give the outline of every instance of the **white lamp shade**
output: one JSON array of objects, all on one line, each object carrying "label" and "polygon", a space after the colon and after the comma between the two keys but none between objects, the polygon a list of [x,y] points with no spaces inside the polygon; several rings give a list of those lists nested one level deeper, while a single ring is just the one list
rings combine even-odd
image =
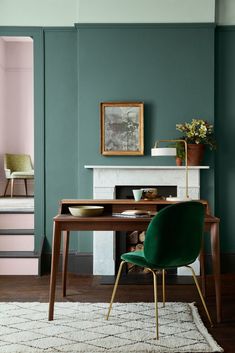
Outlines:
[{"label": "white lamp shade", "polygon": [[157,148],[152,148],[151,151],[151,156],[176,156],[176,148],[164,147],[166,148],[161,148],[155,147]]}]

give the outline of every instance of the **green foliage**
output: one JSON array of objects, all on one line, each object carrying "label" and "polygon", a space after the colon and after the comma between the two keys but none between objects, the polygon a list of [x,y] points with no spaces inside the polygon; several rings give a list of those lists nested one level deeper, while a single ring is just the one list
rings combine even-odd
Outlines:
[{"label": "green foliage", "polygon": [[214,130],[213,125],[208,123],[208,122],[201,119],[192,119],[191,123],[177,124],[176,125],[176,129],[184,133],[183,138],[184,139],[185,139],[187,143],[194,144],[204,144],[209,145],[210,149],[212,150],[216,148],[216,144],[214,134]]},{"label": "green foliage", "polygon": [[180,142],[177,142],[176,145],[176,151],[177,157],[178,157],[184,161],[185,159],[185,147],[184,143]]},{"label": "green foliage", "polygon": [[185,144],[182,142],[175,142],[177,143],[170,144],[169,148],[170,147],[175,147],[176,149],[176,157],[180,158],[183,162],[185,159]]}]

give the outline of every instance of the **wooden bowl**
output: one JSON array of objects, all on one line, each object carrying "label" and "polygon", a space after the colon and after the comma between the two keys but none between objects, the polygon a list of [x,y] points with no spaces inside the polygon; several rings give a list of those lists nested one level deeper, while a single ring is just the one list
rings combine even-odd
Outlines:
[{"label": "wooden bowl", "polygon": [[73,207],[69,207],[69,209],[70,213],[74,216],[85,217],[90,217],[99,216],[103,213],[104,207],[102,206],[71,206]]}]

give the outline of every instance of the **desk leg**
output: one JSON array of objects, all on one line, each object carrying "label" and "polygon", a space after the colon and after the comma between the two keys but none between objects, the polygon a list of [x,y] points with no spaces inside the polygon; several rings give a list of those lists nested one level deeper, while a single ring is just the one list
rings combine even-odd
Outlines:
[{"label": "desk leg", "polygon": [[62,292],[64,298],[66,295],[66,291],[67,273],[68,253],[69,247],[69,235],[70,235],[69,231],[64,231],[63,234],[63,257],[62,274]]},{"label": "desk leg", "polygon": [[212,257],[213,271],[215,284],[216,304],[217,318],[217,322],[220,323],[221,321],[221,286],[220,265],[220,253],[219,232],[219,224],[217,223],[212,223],[211,226],[211,243]]},{"label": "desk leg", "polygon": [[61,231],[59,225],[55,222],[54,221],[53,238],[52,255],[51,268],[50,283],[49,304],[49,314],[48,319],[49,321],[53,320],[54,308],[55,295],[56,283],[56,276],[58,267],[60,251],[61,237]]}]

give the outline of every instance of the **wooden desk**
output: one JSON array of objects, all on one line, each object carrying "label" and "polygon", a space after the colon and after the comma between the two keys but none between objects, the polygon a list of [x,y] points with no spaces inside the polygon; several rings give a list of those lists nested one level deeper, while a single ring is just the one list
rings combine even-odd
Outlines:
[{"label": "wooden desk", "polygon": [[[56,283],[56,276],[58,267],[61,242],[61,233],[63,230],[63,242],[64,246],[63,253],[63,270],[62,279],[63,295],[66,296],[66,286],[67,264],[68,255],[69,235],[70,231],[80,231],[84,230],[89,231],[93,230],[100,231],[130,231],[137,230],[141,231],[146,230],[151,219],[150,217],[140,218],[129,218],[113,217],[111,213],[121,212],[127,209],[138,209],[156,211],[167,205],[176,203],[162,200],[146,201],[142,200],[137,202],[130,200],[62,200],[60,205],[59,214],[54,219],[52,255],[49,302],[49,320],[53,320]],[[205,221],[205,231],[210,231],[211,240],[212,260],[215,285],[217,322],[221,322],[221,290],[220,267],[220,252],[219,229],[219,219],[210,215],[206,214]],[[104,215],[97,217],[75,217],[70,215],[68,207],[72,205],[100,205],[104,206]],[[205,205],[205,213],[209,212],[207,201],[199,200]]]}]

